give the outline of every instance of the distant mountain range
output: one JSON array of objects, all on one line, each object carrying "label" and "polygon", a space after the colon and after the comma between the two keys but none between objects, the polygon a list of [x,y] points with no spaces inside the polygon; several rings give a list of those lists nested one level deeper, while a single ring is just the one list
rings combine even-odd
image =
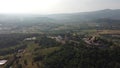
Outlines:
[{"label": "distant mountain range", "polygon": [[64,14],[58,14],[44,15],[7,15],[1,14],[0,17],[0,23],[20,23],[24,22],[25,24],[25,22],[28,23],[26,22],[31,23],[47,23],[51,22],[58,23],[65,23],[72,22],[70,23],[81,22],[93,20],[100,19],[105,19],[110,20],[108,19],[120,20],[120,9],[113,9],[115,10],[109,9],[105,9],[103,10],[88,12],[73,13],[70,13],[66,14],[68,13]]},{"label": "distant mountain range", "polygon": [[89,20],[102,19],[113,19],[117,20],[115,19],[119,20],[120,18],[120,9],[114,9],[116,10],[109,9],[105,9],[103,10],[88,12],[82,12],[78,13],[64,14],[56,14],[50,15],[47,17],[54,19],[62,21],[70,22],[74,22],[85,21]]}]

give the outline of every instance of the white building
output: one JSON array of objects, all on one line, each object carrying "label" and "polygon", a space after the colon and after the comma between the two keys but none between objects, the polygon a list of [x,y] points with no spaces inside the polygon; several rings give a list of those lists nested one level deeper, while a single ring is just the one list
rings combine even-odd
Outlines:
[{"label": "white building", "polygon": [[0,65],[4,65],[7,61],[8,60],[0,60]]}]

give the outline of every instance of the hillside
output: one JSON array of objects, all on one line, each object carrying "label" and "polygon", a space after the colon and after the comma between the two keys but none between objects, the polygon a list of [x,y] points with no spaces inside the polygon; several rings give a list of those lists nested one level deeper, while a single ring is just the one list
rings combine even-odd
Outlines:
[{"label": "hillside", "polygon": [[72,13],[56,14],[42,15],[37,15],[33,14],[29,15],[25,14],[21,15],[9,15],[1,14],[0,17],[0,23],[5,23],[3,22],[10,23],[21,23],[26,22],[33,23],[34,20],[34,23],[44,23],[53,22],[57,23],[68,22],[79,22],[91,20],[104,18],[109,19],[120,19],[120,9],[103,9],[105,10],[100,10],[96,11],[86,12]]},{"label": "hillside", "polygon": [[42,15],[0,15],[0,68],[120,68],[120,16],[120,10],[118,9],[116,10],[107,9],[103,10],[90,12],[72,13],[68,14],[62,14]]},{"label": "hillside", "polygon": [[120,9],[114,9],[116,10],[109,9],[106,9],[97,11],[85,12],[76,13],[62,14],[56,14],[50,15],[47,17],[52,18],[60,21],[69,22],[78,22],[91,20],[104,18],[111,19],[120,19]]}]

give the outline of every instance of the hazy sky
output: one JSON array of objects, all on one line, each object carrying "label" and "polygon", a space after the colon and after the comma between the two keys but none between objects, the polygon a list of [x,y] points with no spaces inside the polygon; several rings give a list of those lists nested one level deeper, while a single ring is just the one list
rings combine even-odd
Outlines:
[{"label": "hazy sky", "polygon": [[0,0],[0,13],[31,13],[35,14],[34,13],[43,14],[47,14],[62,13],[66,13],[81,12],[90,11],[104,9],[120,9],[120,0]]}]

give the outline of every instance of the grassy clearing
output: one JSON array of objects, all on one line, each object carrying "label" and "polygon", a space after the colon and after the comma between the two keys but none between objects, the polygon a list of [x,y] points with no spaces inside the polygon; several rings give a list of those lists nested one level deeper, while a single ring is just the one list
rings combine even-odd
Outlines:
[{"label": "grassy clearing", "polygon": [[98,30],[99,34],[120,34],[120,30],[99,30],[99,32]]}]

